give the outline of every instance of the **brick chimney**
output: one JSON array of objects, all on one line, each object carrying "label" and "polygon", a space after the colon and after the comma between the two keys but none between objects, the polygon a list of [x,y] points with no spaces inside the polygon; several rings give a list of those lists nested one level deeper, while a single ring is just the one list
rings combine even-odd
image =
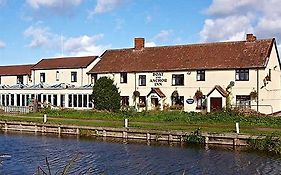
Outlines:
[{"label": "brick chimney", "polygon": [[135,38],[134,41],[134,46],[135,50],[140,50],[145,47],[145,39],[143,38]]},{"label": "brick chimney", "polygon": [[256,41],[256,36],[255,36],[252,34],[246,34],[246,41],[248,42],[252,42]]}]

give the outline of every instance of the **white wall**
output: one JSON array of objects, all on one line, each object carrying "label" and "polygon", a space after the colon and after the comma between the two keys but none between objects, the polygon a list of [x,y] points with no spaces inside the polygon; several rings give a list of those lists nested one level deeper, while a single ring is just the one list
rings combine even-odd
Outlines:
[{"label": "white wall", "polygon": [[[56,84],[63,83],[67,83],[72,84],[78,87],[81,86],[91,84],[90,74],[89,76],[87,73],[87,72],[91,70],[96,63],[101,59],[97,58],[96,60],[92,62],[89,66],[85,68],[67,69],[48,69],[36,70],[32,70],[33,84],[39,84],[40,82],[40,73],[45,73],[45,84],[51,85]],[[71,72],[77,72],[77,82],[71,82]],[[57,82],[56,77],[56,72],[59,71],[59,79]]]},{"label": "white wall", "polygon": [[[197,81],[196,79],[197,71],[186,71],[164,72],[159,72],[164,74],[158,78],[165,81],[160,84],[155,84],[154,82],[150,82],[157,78],[153,76],[153,72],[135,73],[128,73],[128,82],[125,84],[120,83],[120,73],[99,74],[98,77],[106,76],[112,78],[121,92],[121,96],[130,96],[130,106],[134,106],[133,93],[135,90],[139,91],[141,96],[147,96],[150,91],[152,87],[159,87],[166,96],[163,102],[171,106],[171,95],[176,89],[181,97],[183,95],[185,100],[189,98],[194,98],[195,92],[200,88],[204,95],[206,95],[213,89],[215,85],[219,85],[225,90],[231,81],[234,81],[235,83],[234,87],[232,87],[232,97],[231,102],[234,106],[236,103],[236,95],[249,95],[251,91],[259,89],[260,96],[259,103],[266,106],[260,106],[259,111],[263,113],[271,113],[271,108],[269,105],[273,106],[273,112],[281,110],[281,102],[280,91],[273,91],[273,89],[280,89],[280,80],[281,76],[280,71],[279,67],[275,70],[272,69],[272,84],[268,85],[267,90],[259,88],[262,86],[262,80],[268,71],[268,69],[261,69],[257,71],[256,69],[249,69],[249,81],[235,81],[235,70],[205,70],[205,81]],[[172,86],[172,74],[184,74],[184,86]],[[276,59],[277,61],[276,53],[272,52],[268,67],[272,67],[277,65]],[[194,104],[187,104],[185,101],[184,107],[185,111],[195,111],[196,105],[196,99]],[[139,75],[146,75],[146,86],[139,86]],[[259,73],[259,87],[257,87],[257,76]],[[255,100],[251,101],[252,106],[257,104]],[[268,91],[268,88],[272,89],[272,91]],[[253,107],[254,110],[258,107]],[[223,102],[223,103],[225,107],[225,103]]]},{"label": "white wall", "polygon": [[[4,85],[16,85],[17,83],[17,76],[13,75],[14,76],[10,75],[12,76],[1,76],[1,84]],[[32,84],[31,83],[31,81],[29,81],[29,77],[27,75],[23,75],[23,84],[28,85]]]}]

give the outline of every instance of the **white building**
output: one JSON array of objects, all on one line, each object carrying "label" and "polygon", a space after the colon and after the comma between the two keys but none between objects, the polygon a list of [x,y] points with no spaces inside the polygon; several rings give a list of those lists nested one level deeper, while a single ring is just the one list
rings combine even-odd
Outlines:
[{"label": "white building", "polygon": [[[35,65],[29,67],[25,66],[29,73],[28,75],[23,75],[25,81],[25,76],[28,76],[28,82],[24,81],[17,83],[13,80],[14,76],[9,77],[10,81],[1,82],[0,97],[0,106],[29,106],[32,100],[36,99],[41,105],[49,105],[55,107],[82,109],[87,109],[92,108],[92,103],[91,99],[92,89],[91,80],[88,74],[86,74],[100,59],[96,56],[89,56],[87,57],[70,57],[46,59],[43,59]],[[18,78],[22,66],[12,66]],[[7,68],[6,72],[10,72]]]},{"label": "white building", "polygon": [[150,110],[157,108],[161,109],[168,108],[172,109],[177,108],[186,111],[204,111],[208,112],[223,108],[228,105],[248,107],[267,114],[281,111],[281,80],[280,61],[274,38],[257,40],[253,34],[247,34],[246,41],[224,42],[154,47],[145,47],[143,38],[135,38],[135,46],[131,48],[108,50],[103,53],[100,58],[96,56],[43,59],[34,65],[0,66],[0,106],[28,106],[32,100],[36,99],[41,104],[49,104],[54,107],[82,109],[89,109],[93,107],[91,97],[93,84],[99,77],[106,76],[112,78],[120,90],[122,99],[121,103],[125,106],[133,106],[140,111],[146,109]]},{"label": "white building", "polygon": [[[174,108],[182,107],[186,111],[206,111],[208,112],[226,107],[227,103],[233,106],[247,106],[260,112],[269,114],[281,110],[281,84],[280,61],[274,38],[257,40],[253,34],[247,34],[246,41],[224,42],[184,45],[153,47],[144,47],[144,38],[135,38],[135,44],[134,48],[130,48],[109,50],[102,54],[101,59],[93,68],[89,73],[96,79],[100,77],[105,76],[112,78],[120,90],[123,105],[135,106],[140,110],[158,108],[162,109],[167,107]],[[134,93],[139,95],[139,97],[135,97]]]}]

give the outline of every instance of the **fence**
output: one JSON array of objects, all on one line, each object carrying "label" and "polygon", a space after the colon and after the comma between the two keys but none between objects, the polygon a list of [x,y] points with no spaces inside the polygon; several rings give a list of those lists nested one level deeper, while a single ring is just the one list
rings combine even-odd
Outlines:
[{"label": "fence", "polygon": [[4,112],[11,113],[28,113],[32,111],[32,108],[28,106],[0,106],[0,110],[3,110]]}]

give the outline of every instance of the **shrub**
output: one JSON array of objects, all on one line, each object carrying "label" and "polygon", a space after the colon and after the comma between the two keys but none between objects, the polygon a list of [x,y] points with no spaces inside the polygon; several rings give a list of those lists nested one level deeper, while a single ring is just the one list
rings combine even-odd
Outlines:
[{"label": "shrub", "polygon": [[251,148],[263,151],[270,152],[277,154],[281,154],[281,141],[279,137],[277,137],[273,134],[269,135],[265,136],[267,137],[254,139],[249,140],[249,144]]},{"label": "shrub", "polygon": [[205,143],[205,137],[203,136],[202,135],[199,127],[198,129],[197,129],[193,132],[192,132],[188,135],[186,135],[185,140],[186,143],[198,144],[202,144]]},{"label": "shrub", "polygon": [[120,108],[120,93],[118,92],[118,88],[113,83],[115,82],[109,78],[105,77],[100,77],[96,82],[93,88],[93,93],[92,98],[94,103],[94,107],[99,110],[118,111]]}]

